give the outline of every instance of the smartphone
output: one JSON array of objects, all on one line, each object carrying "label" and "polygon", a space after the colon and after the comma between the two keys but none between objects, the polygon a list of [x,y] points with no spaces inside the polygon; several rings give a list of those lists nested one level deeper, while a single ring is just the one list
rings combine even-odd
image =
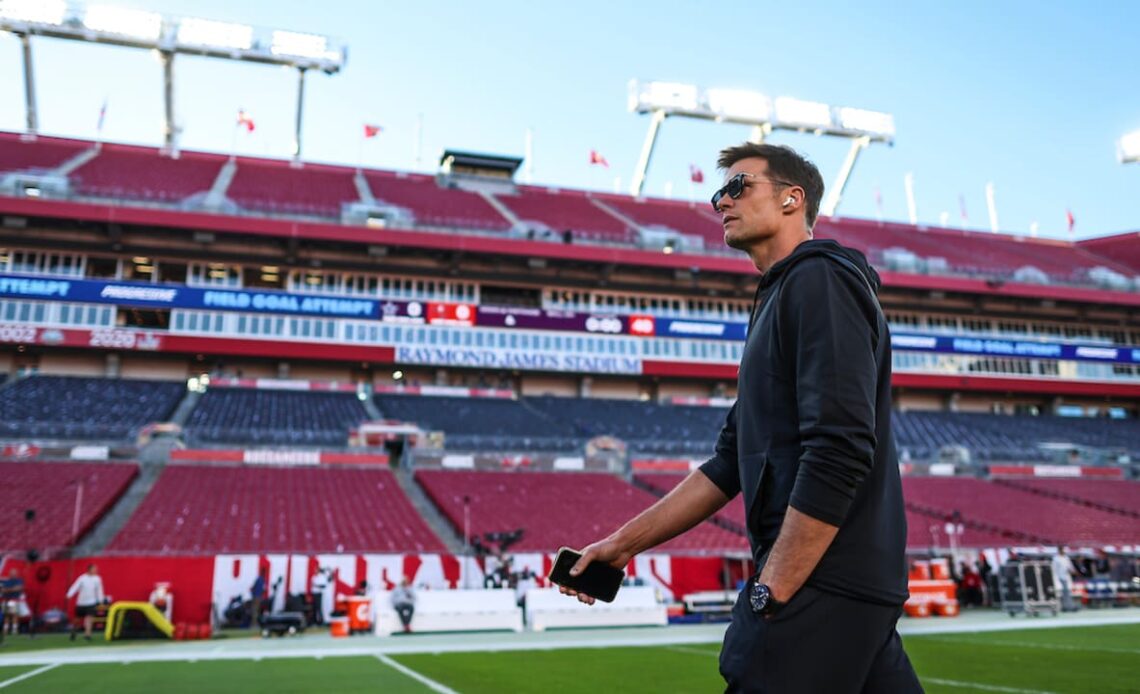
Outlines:
[{"label": "smartphone", "polygon": [[578,576],[571,576],[569,572],[581,557],[580,552],[564,547],[559,550],[548,578],[552,583],[569,588],[607,603],[613,602],[625,576],[623,571],[601,562],[593,561]]}]

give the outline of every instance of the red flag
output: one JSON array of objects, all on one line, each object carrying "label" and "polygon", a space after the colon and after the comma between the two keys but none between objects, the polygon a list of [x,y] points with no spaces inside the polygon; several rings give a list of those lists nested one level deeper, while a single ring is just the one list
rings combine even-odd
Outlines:
[{"label": "red flag", "polygon": [[251,116],[242,109],[239,109],[237,121],[237,125],[246,127],[247,132],[252,133],[255,129],[255,124]]},{"label": "red flag", "polygon": [[378,125],[368,124],[364,124],[364,138],[374,138],[383,131],[382,127]]},{"label": "red flag", "polygon": [[1075,218],[1070,209],[1066,209],[1066,218],[1068,231],[1070,234],[1073,233],[1075,226]]},{"label": "red flag", "polygon": [[704,176],[702,171],[696,164],[690,164],[689,168],[690,170],[690,179],[692,183],[701,184],[704,180]]},{"label": "red flag", "polygon": [[590,157],[589,161],[590,165],[600,165],[606,168],[610,168],[609,167],[608,161],[599,153],[595,150],[590,150]]}]

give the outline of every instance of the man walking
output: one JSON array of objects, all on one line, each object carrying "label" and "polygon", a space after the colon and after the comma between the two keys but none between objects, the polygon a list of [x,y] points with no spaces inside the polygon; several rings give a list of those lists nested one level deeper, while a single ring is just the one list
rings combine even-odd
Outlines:
[{"label": "man walking", "polygon": [[[90,641],[97,607],[104,601],[105,597],[102,580],[98,574],[96,565],[90,563],[85,574],[80,575],[69,589],[65,597],[69,598],[76,597],[75,617],[83,619],[85,641]],[[71,640],[75,639],[76,633],[73,625],[70,636]]]},{"label": "man walking", "polygon": [[831,241],[812,240],[824,184],[816,167],[790,148],[748,143],[722,150],[717,164],[725,173],[725,184],[713,197],[713,206],[722,218],[726,244],[747,254],[761,275],[739,371],[737,401],[728,413],[712,458],[664,498],[605,539],[585,548],[573,574],[595,559],[623,569],[634,555],[666,541],[705,520],[739,492],[744,494],[748,533],[757,569],[738,598],[720,655],[720,670],[730,692],[910,693],[922,691],[895,627],[908,594],[905,563],[906,524],[896,452],[890,428],[890,336],[876,294],[880,279],[861,254]]}]

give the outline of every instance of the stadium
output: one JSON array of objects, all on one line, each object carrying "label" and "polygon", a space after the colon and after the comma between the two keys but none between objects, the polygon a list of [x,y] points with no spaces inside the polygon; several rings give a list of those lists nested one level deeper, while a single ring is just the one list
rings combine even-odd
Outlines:
[{"label": "stadium", "polygon": [[[725,249],[721,220],[706,202],[641,194],[665,117],[748,124],[757,142],[783,129],[837,139],[851,147],[814,234],[863,252],[884,280],[879,299],[892,332],[892,428],[903,474],[911,596],[899,627],[926,691],[1129,692],[1140,680],[1140,239],[1134,231],[1075,241],[1016,235],[994,232],[839,216],[837,206],[862,150],[896,137],[890,115],[836,107],[797,115],[685,84],[632,82],[629,110],[652,117],[631,193],[535,184],[526,157],[447,147],[428,171],[313,162],[300,155],[305,71],[336,75],[347,53],[326,38],[296,33],[280,51],[211,24],[132,11],[93,17],[76,5],[0,2],[0,28],[23,41],[28,127],[0,132],[0,577],[22,576],[22,590],[4,594],[0,688],[153,690],[419,691],[718,691],[716,657],[738,585],[753,572],[744,503],[738,498],[698,527],[633,560],[617,602],[591,609],[559,594],[547,579],[559,547],[584,547],[667,494],[707,458],[731,404],[758,276],[750,261]],[[166,140],[146,145],[38,132],[30,47],[45,37],[153,49],[167,62]],[[170,102],[170,62],[181,53],[284,66],[300,76],[292,159],[180,148]],[[72,585],[94,564],[107,593],[94,618],[94,644],[76,638]],[[1054,557],[1062,547],[1074,561],[1073,610],[1054,587]],[[418,594],[410,635],[390,603],[405,578]],[[1124,137],[1123,159],[1140,158],[1135,135]],[[194,27],[218,43],[175,36]]]}]

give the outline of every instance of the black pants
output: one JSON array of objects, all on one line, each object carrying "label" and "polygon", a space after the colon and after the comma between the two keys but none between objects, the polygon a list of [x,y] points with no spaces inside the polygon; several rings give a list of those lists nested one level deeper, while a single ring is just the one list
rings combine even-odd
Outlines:
[{"label": "black pants", "polygon": [[774,616],[766,618],[753,614],[744,590],[734,606],[732,623],[726,633],[720,657],[720,672],[727,682],[726,692],[768,694],[909,694],[923,691],[895,629],[902,608],[868,603],[824,592],[805,586]]},{"label": "black pants", "polygon": [[406,628],[410,625],[414,611],[414,606],[410,604],[397,604],[394,608],[397,612],[403,626]]}]

